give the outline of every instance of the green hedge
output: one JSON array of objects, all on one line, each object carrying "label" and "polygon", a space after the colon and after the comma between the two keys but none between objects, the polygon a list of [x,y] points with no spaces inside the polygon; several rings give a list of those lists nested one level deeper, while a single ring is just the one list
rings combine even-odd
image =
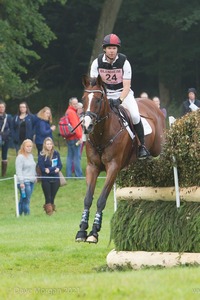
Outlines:
[{"label": "green hedge", "polygon": [[148,201],[120,201],[116,212],[115,212],[111,221],[111,239],[113,239],[116,251],[139,251],[182,252],[200,252],[200,207],[199,203],[183,203],[179,209],[177,209],[174,202],[154,201],[156,202]]},{"label": "green hedge", "polygon": [[198,187],[200,184],[200,110],[190,113],[179,119],[178,118],[171,128],[166,131],[166,139],[162,154],[157,158],[150,160],[140,161],[136,161],[125,170],[120,172],[117,179],[117,183],[120,187],[139,186],[152,186],[165,187],[174,185],[173,170],[174,162],[172,158],[174,156],[176,159],[176,163],[178,168],[179,182],[180,187],[185,187],[197,185]]},{"label": "green hedge", "polygon": [[[200,252],[200,204],[192,202],[188,203],[181,202],[181,207],[177,210],[175,202],[163,201],[128,201],[119,201],[118,208],[113,217],[111,223],[111,237],[114,241],[116,250],[127,251],[142,251]],[[149,160],[137,161],[131,165],[126,170],[121,171],[117,179],[117,184],[121,187],[144,186],[163,187],[174,186],[173,167],[174,163],[173,156],[175,157],[178,169],[179,181],[180,187],[184,187],[200,185],[200,110],[196,112],[190,113],[179,119],[174,123],[170,129],[166,131],[166,139],[162,154],[157,158]]]}]

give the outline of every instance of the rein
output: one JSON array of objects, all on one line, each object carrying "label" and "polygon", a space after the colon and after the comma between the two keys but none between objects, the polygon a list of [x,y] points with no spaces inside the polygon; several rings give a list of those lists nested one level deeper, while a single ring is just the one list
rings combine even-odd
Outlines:
[{"label": "rein", "polygon": [[120,133],[124,131],[124,128],[120,127],[122,128],[117,132],[115,136],[110,139],[104,146],[96,145],[93,143],[92,142],[88,136],[88,142],[96,149],[99,154],[102,154],[103,150],[113,143],[116,138],[117,138]]},{"label": "rein", "polygon": [[73,129],[71,132],[73,133],[77,127],[81,125],[83,121],[82,119]]}]

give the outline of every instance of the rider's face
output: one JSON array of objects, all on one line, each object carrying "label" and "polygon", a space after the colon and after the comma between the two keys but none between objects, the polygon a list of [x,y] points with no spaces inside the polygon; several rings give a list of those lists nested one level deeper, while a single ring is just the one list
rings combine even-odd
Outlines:
[{"label": "rider's face", "polygon": [[107,57],[111,59],[112,60],[114,60],[116,58],[118,50],[118,47],[116,46],[107,46],[104,50]]}]

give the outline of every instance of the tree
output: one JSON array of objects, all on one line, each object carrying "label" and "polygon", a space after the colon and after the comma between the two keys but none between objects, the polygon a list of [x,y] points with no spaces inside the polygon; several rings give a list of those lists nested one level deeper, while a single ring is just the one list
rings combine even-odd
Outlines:
[{"label": "tree", "polygon": [[[20,0],[15,1],[9,0],[2,0],[0,3],[0,97],[6,100],[14,97],[19,98],[24,97],[36,91],[37,89],[37,80],[29,77],[27,67],[32,61],[40,59],[39,54],[33,50],[33,45],[40,45],[46,49],[51,41],[56,38],[54,33],[51,30],[49,26],[45,23],[45,19],[40,12],[40,7],[48,4],[52,0],[26,0],[28,1]],[[65,0],[57,0],[58,2],[65,3]]]},{"label": "tree", "polygon": [[119,10],[123,1],[124,0],[105,0],[102,9],[96,34],[95,42],[94,42],[90,63],[91,64],[95,57],[97,57],[100,51],[101,53],[102,47],[101,48],[103,37],[107,34],[112,33],[112,31],[116,22]]},{"label": "tree", "polygon": [[[200,50],[198,39],[200,32],[200,11],[198,1],[192,0],[189,2],[181,0],[168,0],[170,1],[160,0],[159,2],[152,0],[147,1],[143,0],[124,0],[115,28],[119,33],[123,40],[123,45],[126,45],[126,52],[130,59],[131,63],[134,67],[134,80],[138,79],[136,86],[148,86],[152,94],[159,93],[164,105],[168,105],[172,99],[182,99],[183,87],[186,84],[198,86],[199,82],[199,69],[200,61],[198,53]],[[128,36],[126,32],[132,32]]]}]

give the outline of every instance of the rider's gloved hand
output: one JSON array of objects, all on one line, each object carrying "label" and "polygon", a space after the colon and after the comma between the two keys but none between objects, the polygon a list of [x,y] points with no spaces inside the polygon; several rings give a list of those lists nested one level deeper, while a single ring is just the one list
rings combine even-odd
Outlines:
[{"label": "rider's gloved hand", "polygon": [[116,99],[110,99],[110,104],[114,107],[118,108],[119,106],[122,102],[120,98]]}]

